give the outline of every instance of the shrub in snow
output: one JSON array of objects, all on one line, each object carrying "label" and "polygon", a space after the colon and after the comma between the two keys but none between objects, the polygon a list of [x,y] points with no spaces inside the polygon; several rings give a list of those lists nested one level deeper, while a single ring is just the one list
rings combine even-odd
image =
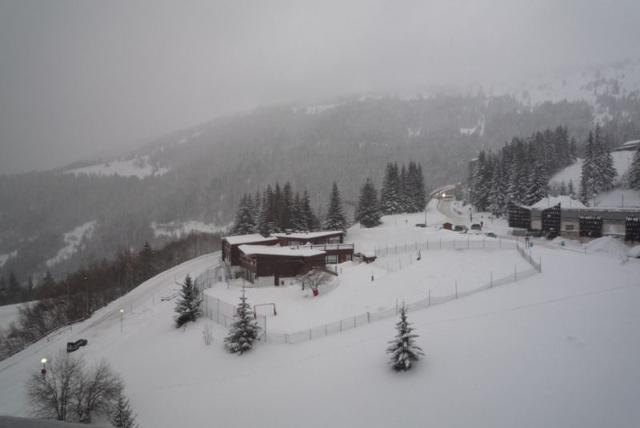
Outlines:
[{"label": "shrub in snow", "polygon": [[391,356],[390,363],[395,371],[404,371],[409,370],[412,366],[413,362],[418,361],[424,354],[421,349],[415,343],[415,338],[419,337],[414,332],[407,320],[407,310],[404,302],[400,310],[400,320],[396,325],[397,333],[395,339],[389,342],[390,346],[386,350]]},{"label": "shrub in snow", "polygon": [[177,329],[188,322],[193,322],[202,315],[200,307],[202,300],[199,290],[195,286],[190,276],[187,275],[180,291],[180,297],[176,305],[175,310],[178,314],[175,319]]},{"label": "shrub in snow", "polygon": [[236,309],[235,320],[232,324],[225,340],[225,348],[231,353],[237,353],[242,354],[252,349],[253,342],[257,340],[260,328],[254,319],[253,313],[245,295],[245,289],[243,288],[239,303]]}]

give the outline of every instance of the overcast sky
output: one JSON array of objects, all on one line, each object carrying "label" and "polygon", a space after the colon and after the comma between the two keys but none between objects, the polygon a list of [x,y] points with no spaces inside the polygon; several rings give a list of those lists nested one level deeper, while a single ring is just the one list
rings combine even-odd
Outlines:
[{"label": "overcast sky", "polygon": [[127,1],[0,0],[0,174],[55,166],[135,144],[161,134],[227,114],[266,104],[327,98],[347,93],[396,91],[442,84],[464,85],[518,79],[533,72],[640,57],[640,1],[535,0],[341,1],[323,0],[313,1]]}]

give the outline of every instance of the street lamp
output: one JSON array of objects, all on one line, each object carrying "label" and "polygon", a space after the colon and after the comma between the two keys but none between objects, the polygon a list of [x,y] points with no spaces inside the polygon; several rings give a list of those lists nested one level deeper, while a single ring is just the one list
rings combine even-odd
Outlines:
[{"label": "street lamp", "polygon": [[47,369],[46,368],[47,358],[42,358],[40,361],[42,365],[41,373],[43,377],[44,375],[45,377]]},{"label": "street lamp", "polygon": [[123,323],[124,309],[120,309],[120,313],[121,325],[121,335],[123,332]]}]

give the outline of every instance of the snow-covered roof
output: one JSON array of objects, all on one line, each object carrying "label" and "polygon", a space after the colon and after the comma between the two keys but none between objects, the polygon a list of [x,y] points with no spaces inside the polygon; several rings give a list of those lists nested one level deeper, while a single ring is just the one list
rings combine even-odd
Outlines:
[{"label": "snow-covered roof", "polygon": [[260,234],[248,234],[246,235],[235,235],[223,237],[229,244],[234,245],[238,245],[254,243],[267,242],[273,242],[277,239],[273,236],[265,237]]},{"label": "snow-covered roof", "polygon": [[280,238],[280,237],[284,238],[288,238],[298,240],[308,240],[313,239],[340,234],[342,234],[345,232],[338,230],[334,230],[330,231],[306,232],[282,233],[274,233],[273,236]]},{"label": "snow-covered roof", "polygon": [[296,247],[288,247],[256,245],[241,245],[239,248],[241,252],[247,255],[271,255],[296,257],[310,257],[325,254],[325,251],[313,249],[304,246]]},{"label": "snow-covered roof", "polygon": [[544,209],[552,207],[560,203],[562,208],[586,208],[586,206],[581,202],[566,195],[560,195],[562,196],[547,197],[542,199],[531,206],[531,208]]},{"label": "snow-covered roof", "polygon": [[631,140],[624,143],[623,146],[634,146],[640,144],[640,140]]}]

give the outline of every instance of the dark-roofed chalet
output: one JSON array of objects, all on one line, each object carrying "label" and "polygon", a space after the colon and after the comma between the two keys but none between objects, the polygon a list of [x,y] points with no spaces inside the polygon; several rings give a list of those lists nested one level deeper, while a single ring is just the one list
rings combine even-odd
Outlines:
[{"label": "dark-roofed chalet", "polygon": [[246,235],[239,235],[223,237],[222,240],[222,260],[232,266],[240,266],[240,253],[238,247],[241,245],[274,245],[278,243],[278,239],[272,236],[266,237],[259,234],[250,234]]},{"label": "dark-roofed chalet", "polygon": [[280,278],[293,277],[304,274],[315,267],[324,269],[325,263],[326,252],[309,246],[291,247],[270,246],[258,245],[242,245],[239,247],[240,255],[240,264],[243,271],[244,278],[254,284],[259,278],[268,277],[273,277],[273,285],[280,285]]},{"label": "dark-roofed chalet", "polygon": [[352,260],[354,251],[354,244],[344,244],[344,231],[319,231],[317,232],[276,233],[272,235],[278,238],[280,246],[290,246],[294,247],[301,246],[310,246],[312,249],[324,251],[326,255],[325,264],[336,264]]}]

